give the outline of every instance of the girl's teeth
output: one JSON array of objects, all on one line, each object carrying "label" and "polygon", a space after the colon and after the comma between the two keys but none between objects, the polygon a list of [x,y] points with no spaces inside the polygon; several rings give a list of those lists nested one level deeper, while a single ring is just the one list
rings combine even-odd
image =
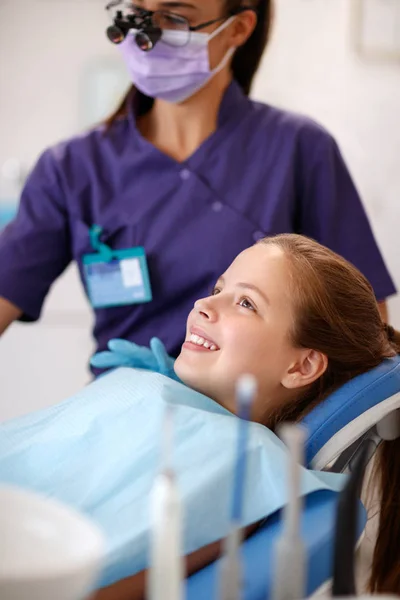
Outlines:
[{"label": "girl's teeth", "polygon": [[207,349],[214,351],[218,349],[216,345],[202,337],[199,336],[195,334],[191,334],[190,337],[190,342],[194,343],[196,345],[203,346]]}]

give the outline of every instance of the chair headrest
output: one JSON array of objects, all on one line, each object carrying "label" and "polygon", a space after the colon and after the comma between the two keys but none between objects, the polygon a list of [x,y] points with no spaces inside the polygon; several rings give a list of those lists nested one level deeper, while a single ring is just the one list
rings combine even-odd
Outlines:
[{"label": "chair headrest", "polygon": [[[349,443],[339,450],[343,450],[369,429],[386,415],[400,407],[400,355],[383,361],[379,366],[351,380],[328,397],[303,419],[303,423],[306,427],[308,432],[308,439],[306,449],[306,465],[313,463],[315,468],[321,468],[325,465],[315,465],[315,458],[329,441],[340,432],[346,430],[346,434],[349,439]],[[342,434],[341,444],[344,440]]]}]

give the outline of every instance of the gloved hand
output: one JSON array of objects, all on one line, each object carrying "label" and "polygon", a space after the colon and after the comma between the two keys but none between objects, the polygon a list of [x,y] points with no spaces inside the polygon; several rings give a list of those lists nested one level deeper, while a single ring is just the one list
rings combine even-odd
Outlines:
[{"label": "gloved hand", "polygon": [[150,340],[150,348],[138,345],[127,340],[117,339],[110,340],[108,344],[109,351],[105,351],[97,353],[91,358],[90,363],[93,367],[104,369],[123,367],[129,367],[149,370],[160,373],[178,381],[180,381],[174,371],[174,364],[175,360],[167,354],[165,347],[161,340],[155,337]]}]

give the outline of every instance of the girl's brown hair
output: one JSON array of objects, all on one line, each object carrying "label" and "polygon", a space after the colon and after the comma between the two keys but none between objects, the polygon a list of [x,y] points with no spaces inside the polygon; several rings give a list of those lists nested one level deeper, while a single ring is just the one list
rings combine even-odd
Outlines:
[{"label": "girl's brown hair", "polygon": [[[261,240],[261,244],[276,245],[284,252],[289,264],[295,321],[291,333],[292,341],[296,346],[318,350],[328,357],[328,365],[326,371],[294,404],[274,416],[274,424],[283,420],[298,420],[333,391],[351,379],[379,365],[383,359],[393,357],[400,352],[400,333],[382,322],[377,302],[371,286],[365,277],[352,265],[343,258],[312,240],[296,234],[286,234]],[[369,585],[371,592],[400,594],[400,470],[400,440],[382,443],[378,451],[377,466],[381,498],[380,524]]]},{"label": "girl's brown hair", "polygon": [[[233,77],[240,86],[246,95],[249,95],[254,77],[256,73],[269,38],[272,24],[272,0],[222,0],[223,14],[229,15],[234,14],[240,7],[248,7],[257,10],[257,24],[252,34],[245,44],[236,50],[232,63],[232,69]],[[126,116],[132,104],[137,98],[138,94],[134,85],[131,85],[116,109],[105,121],[105,127],[107,132],[115,121]],[[140,112],[143,113],[150,109],[153,103],[153,99],[141,95],[141,101]]]}]

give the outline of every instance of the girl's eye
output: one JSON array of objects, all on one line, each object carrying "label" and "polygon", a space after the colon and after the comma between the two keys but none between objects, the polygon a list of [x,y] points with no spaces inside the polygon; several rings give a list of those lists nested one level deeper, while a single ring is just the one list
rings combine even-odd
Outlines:
[{"label": "girl's eye", "polygon": [[211,295],[214,296],[220,293],[221,291],[221,289],[217,287],[213,288]]},{"label": "girl's eye", "polygon": [[255,311],[256,310],[252,303],[246,298],[242,298],[239,303],[240,306],[249,310]]}]

